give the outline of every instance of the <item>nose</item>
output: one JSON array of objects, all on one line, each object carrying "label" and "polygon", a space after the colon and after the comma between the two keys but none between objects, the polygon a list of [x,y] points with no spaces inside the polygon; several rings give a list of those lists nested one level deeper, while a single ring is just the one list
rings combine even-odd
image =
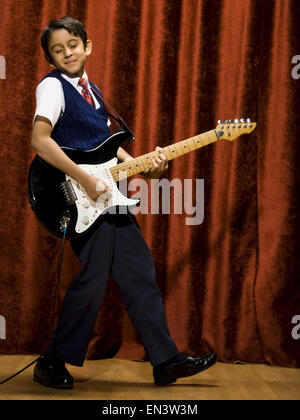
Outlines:
[{"label": "nose", "polygon": [[65,54],[65,58],[67,58],[71,56],[72,54],[71,49],[67,47],[65,49],[64,56]]}]

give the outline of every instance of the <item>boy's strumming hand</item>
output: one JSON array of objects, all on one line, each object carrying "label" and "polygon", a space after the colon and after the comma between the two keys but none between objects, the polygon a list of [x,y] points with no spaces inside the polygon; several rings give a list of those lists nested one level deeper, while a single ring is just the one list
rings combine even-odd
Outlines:
[{"label": "boy's strumming hand", "polygon": [[168,162],[167,158],[163,152],[163,149],[157,145],[156,150],[158,152],[152,161],[153,165],[151,169],[146,172],[144,172],[144,176],[148,178],[155,179],[160,177],[168,168]]},{"label": "boy's strumming hand", "polygon": [[97,201],[97,200],[102,194],[107,193],[111,193],[111,190],[103,180],[96,177],[90,175],[82,182],[81,183],[82,186],[85,190],[87,194],[93,201]]}]

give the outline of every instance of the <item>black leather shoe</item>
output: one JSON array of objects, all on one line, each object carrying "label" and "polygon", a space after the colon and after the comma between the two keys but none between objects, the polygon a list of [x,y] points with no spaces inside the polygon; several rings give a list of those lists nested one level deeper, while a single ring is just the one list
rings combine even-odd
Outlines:
[{"label": "black leather shoe", "polygon": [[51,361],[43,354],[38,360],[35,366],[34,371],[34,380],[45,386],[50,387],[62,389],[69,389],[73,388],[73,378],[65,367],[64,362],[55,362]]},{"label": "black leather shoe", "polygon": [[153,370],[154,381],[156,385],[166,385],[175,382],[179,378],[188,377],[194,375],[203,371],[214,365],[218,360],[215,354],[212,353],[204,357],[194,357],[189,355],[183,354],[184,360],[179,362],[162,364],[154,367]]}]

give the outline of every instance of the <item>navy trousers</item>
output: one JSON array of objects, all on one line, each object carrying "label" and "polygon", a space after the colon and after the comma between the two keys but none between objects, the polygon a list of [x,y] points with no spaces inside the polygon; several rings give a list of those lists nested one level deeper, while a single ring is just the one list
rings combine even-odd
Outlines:
[{"label": "navy trousers", "polygon": [[169,332],[166,319],[160,290],[155,280],[155,270],[153,258],[138,226],[135,217],[131,214],[108,214],[101,217],[102,221],[95,231],[89,234],[71,241],[73,250],[83,264],[79,273],[75,276],[66,293],[55,332],[47,352],[49,356],[76,366],[82,366],[90,339],[105,291],[110,272],[120,289],[122,300],[147,352],[150,362],[154,366],[180,354]]}]

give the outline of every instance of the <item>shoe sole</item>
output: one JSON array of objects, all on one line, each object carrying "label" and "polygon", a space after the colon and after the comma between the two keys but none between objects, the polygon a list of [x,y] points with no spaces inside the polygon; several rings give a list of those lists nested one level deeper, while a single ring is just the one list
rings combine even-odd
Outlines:
[{"label": "shoe sole", "polygon": [[177,379],[181,378],[190,377],[202,372],[206,370],[211,367],[219,361],[217,360],[219,359],[215,358],[208,365],[201,369],[194,372],[192,372],[189,374],[178,376],[167,376],[160,378],[160,380],[159,381],[155,381],[155,385],[162,386],[170,384],[176,382]]},{"label": "shoe sole", "polygon": [[73,387],[73,385],[67,384],[55,385],[50,383],[46,381],[42,381],[37,375],[34,375],[33,379],[40,384],[45,386],[48,387],[59,389],[72,389]]}]

